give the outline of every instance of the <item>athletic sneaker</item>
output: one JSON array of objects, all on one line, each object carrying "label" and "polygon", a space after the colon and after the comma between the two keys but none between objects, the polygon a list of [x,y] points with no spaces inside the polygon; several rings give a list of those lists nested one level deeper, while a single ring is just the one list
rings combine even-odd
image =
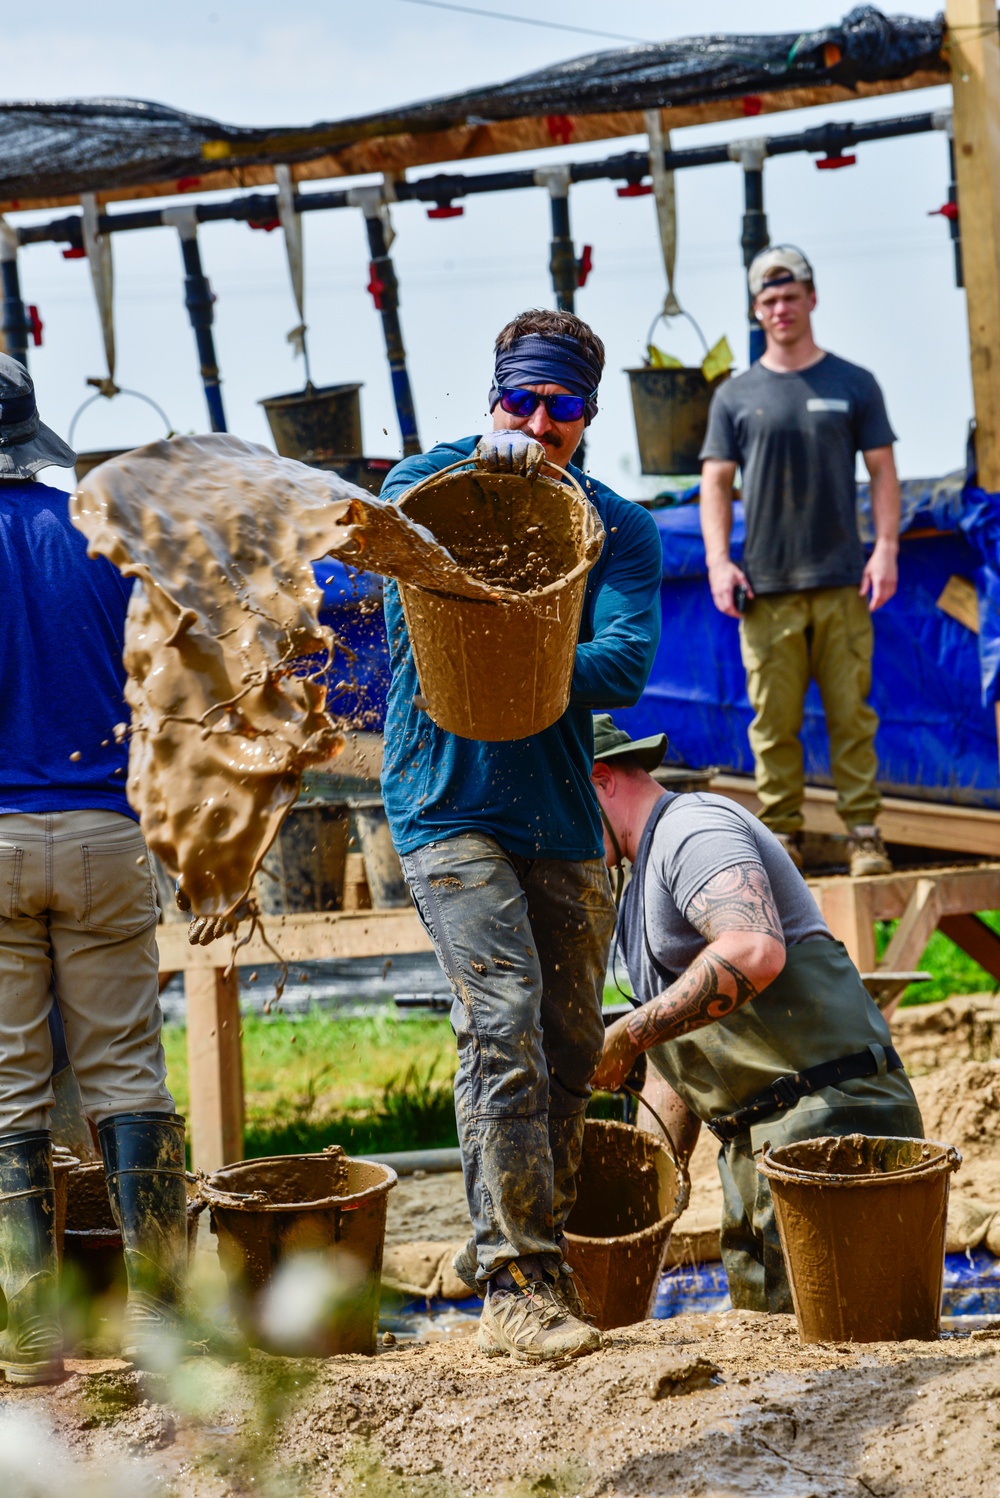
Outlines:
[{"label": "athletic sneaker", "polygon": [[509,1287],[499,1287],[493,1281],[485,1299],[477,1339],[478,1350],[490,1356],[509,1355],[517,1360],[529,1362],[566,1359],[591,1353],[601,1347],[601,1336],[597,1330],[570,1313],[550,1282],[543,1279],[527,1280],[515,1262],[506,1266],[514,1283]]},{"label": "athletic sneaker", "polygon": [[881,836],[876,826],[871,825],[858,825],[850,829],[849,839],[850,861],[850,874],[854,877],[891,874],[892,866]]}]

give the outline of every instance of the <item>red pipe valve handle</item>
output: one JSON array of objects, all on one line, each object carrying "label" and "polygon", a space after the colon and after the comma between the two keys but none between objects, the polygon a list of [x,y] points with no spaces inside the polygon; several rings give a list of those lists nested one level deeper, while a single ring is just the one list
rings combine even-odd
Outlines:
[{"label": "red pipe valve handle", "polygon": [[576,269],[577,275],[576,284],[579,289],[584,287],[593,267],[592,245],[584,245],[580,256],[576,262]]},{"label": "red pipe valve handle", "polygon": [[440,220],[453,218],[464,215],[464,206],[449,204],[439,204],[435,207],[427,210],[427,218],[433,220]]},{"label": "red pipe valve handle", "polygon": [[29,304],[27,310],[32,340],[34,347],[42,347],[43,323],[37,305]]},{"label": "red pipe valve handle", "polygon": [[945,217],[948,221],[953,222],[957,221],[959,216],[959,208],[957,202],[947,202],[939,208],[928,212],[928,216],[940,216]]},{"label": "red pipe valve handle", "polygon": [[616,195],[620,198],[632,198],[650,195],[653,193],[653,185],[640,182],[629,182],[625,187],[619,187],[616,191]]},{"label": "red pipe valve handle", "polygon": [[376,311],[382,311],[383,295],[386,289],[385,284],[378,276],[374,262],[370,264],[370,277],[366,289],[372,297]]},{"label": "red pipe valve handle", "polygon": [[835,170],[855,165],[857,160],[855,154],[833,155],[828,154],[824,157],[817,159],[816,164],[817,169],[824,170]]}]

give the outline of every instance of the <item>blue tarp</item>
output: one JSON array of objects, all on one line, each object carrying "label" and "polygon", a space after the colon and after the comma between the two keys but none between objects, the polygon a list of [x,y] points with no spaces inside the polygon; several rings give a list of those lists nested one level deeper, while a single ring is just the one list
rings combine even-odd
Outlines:
[{"label": "blue tarp", "polygon": [[[985,640],[1000,653],[1000,611],[994,615],[996,633],[985,627],[979,636],[938,609],[937,600],[950,576],[957,574],[978,583],[981,616],[985,616],[982,550],[961,532],[933,530],[937,515],[920,510],[900,546],[900,587],[895,599],[874,615],[875,645],[873,703],[881,721],[877,741],[882,789],[897,795],[1000,808],[994,710],[983,703],[979,650]],[[697,766],[714,765],[733,774],[753,772],[747,730],[752,715],[739,651],[737,622],[717,612],[710,597],[697,505],[689,504],[653,512],[663,546],[663,634],[651,678],[640,704],[615,716],[636,737],[666,730],[670,740],[669,759]],[[819,692],[813,684],[807,695],[803,731],[806,777],[811,783],[830,784],[827,740]],[[1000,500],[986,495],[976,537],[1000,533]],[[739,561],[744,539],[742,505],[736,504],[731,553]],[[994,582],[1000,600],[1000,556]]]},{"label": "blue tarp", "polygon": [[[900,591],[876,616],[873,703],[881,722],[877,741],[882,789],[897,795],[1000,808],[994,698],[1000,695],[1000,497],[954,483],[912,481],[904,486],[904,510],[912,522],[900,545]],[[709,594],[697,504],[654,510],[663,552],[663,635],[648,687],[638,705],[615,715],[635,737],[666,730],[673,761],[749,775],[753,768],[746,732],[752,715],[739,651],[737,622],[717,612]],[[379,579],[328,560],[316,564],[316,576],[324,590],[323,622],[331,626],[342,644],[326,677],[334,694],[331,707],[355,726],[377,731],[383,728],[389,672]],[[826,731],[818,691],[812,685],[807,696],[803,737],[807,780],[830,784]],[[936,607],[948,578],[957,574],[976,583],[982,627],[978,636]],[[732,555],[740,558],[744,536],[742,507],[736,504]]]}]

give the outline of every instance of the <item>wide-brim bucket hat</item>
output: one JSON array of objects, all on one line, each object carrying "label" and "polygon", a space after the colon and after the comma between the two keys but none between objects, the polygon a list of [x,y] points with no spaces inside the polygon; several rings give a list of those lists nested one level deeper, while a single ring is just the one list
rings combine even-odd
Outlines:
[{"label": "wide-brim bucket hat", "polygon": [[40,420],[37,409],[33,381],[25,368],[16,360],[5,354],[0,354],[0,480],[14,478],[29,479],[46,466],[72,467],[76,461],[76,455],[66,442]]},{"label": "wide-brim bucket hat", "polygon": [[612,762],[627,756],[650,774],[661,765],[668,746],[667,735],[662,733],[634,741],[627,732],[615,724],[609,713],[593,715],[594,751],[594,761]]}]

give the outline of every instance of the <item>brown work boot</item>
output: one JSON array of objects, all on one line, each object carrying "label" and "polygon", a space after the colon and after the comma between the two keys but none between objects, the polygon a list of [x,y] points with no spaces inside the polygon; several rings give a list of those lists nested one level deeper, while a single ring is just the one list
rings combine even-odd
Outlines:
[{"label": "brown work boot", "polygon": [[570,1313],[550,1282],[543,1278],[528,1279],[513,1261],[507,1268],[511,1285],[500,1286],[494,1278],[485,1299],[477,1339],[478,1350],[490,1356],[508,1355],[524,1363],[567,1359],[588,1354],[601,1347],[601,1336],[597,1330]]},{"label": "brown work boot", "polygon": [[776,833],[775,835],[788,855],[796,869],[802,872],[804,867],[802,848],[802,834],[798,831],[788,833]]},{"label": "brown work boot", "polygon": [[880,833],[874,824],[855,825],[849,832],[850,871],[851,877],[857,877],[888,874],[892,872],[892,866]]}]

